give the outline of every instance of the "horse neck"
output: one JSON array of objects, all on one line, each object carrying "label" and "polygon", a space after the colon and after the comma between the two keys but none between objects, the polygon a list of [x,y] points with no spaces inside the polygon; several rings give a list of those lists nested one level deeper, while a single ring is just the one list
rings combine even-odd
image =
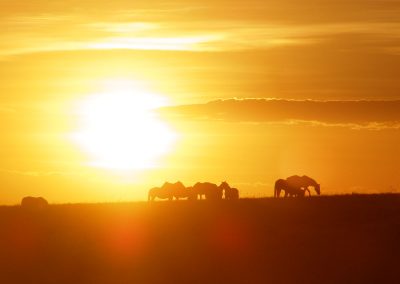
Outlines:
[{"label": "horse neck", "polygon": [[314,186],[314,187],[318,185],[318,183],[313,179],[307,176],[302,177],[307,180],[309,186]]}]

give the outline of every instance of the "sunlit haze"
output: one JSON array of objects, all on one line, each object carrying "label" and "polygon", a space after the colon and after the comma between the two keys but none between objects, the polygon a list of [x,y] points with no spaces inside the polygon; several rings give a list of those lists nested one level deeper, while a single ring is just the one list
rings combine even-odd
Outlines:
[{"label": "sunlit haze", "polygon": [[0,183],[4,193],[0,195],[0,204],[17,204],[24,195],[43,196],[52,203],[88,202],[142,201],[147,199],[148,190],[164,183],[181,181],[187,187],[201,181],[219,184],[222,180],[239,189],[242,197],[272,197],[275,180],[293,175],[307,175],[320,182],[322,195],[364,193],[400,192],[400,6],[397,1],[370,0],[324,1],[305,0],[237,1],[161,1],[157,0],[141,1],[71,1],[19,1],[3,0],[0,13],[0,131]]}]

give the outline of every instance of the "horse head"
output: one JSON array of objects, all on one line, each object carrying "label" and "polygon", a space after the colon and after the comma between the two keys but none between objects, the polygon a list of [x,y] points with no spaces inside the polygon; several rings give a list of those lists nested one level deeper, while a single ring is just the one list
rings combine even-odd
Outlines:
[{"label": "horse head", "polygon": [[220,184],[219,188],[227,190],[231,189],[231,188],[227,182],[225,181],[224,181]]},{"label": "horse head", "polygon": [[320,195],[320,184],[316,184],[316,186],[314,187],[317,194]]}]

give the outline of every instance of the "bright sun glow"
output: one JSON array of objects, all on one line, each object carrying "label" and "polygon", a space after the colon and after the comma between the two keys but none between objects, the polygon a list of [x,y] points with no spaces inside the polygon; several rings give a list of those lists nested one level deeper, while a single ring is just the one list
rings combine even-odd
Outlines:
[{"label": "bright sun glow", "polygon": [[89,96],[79,104],[78,111],[80,118],[80,130],[73,135],[73,139],[91,156],[92,160],[90,164],[94,166],[118,170],[134,170],[150,168],[157,166],[160,158],[170,151],[177,135],[153,112],[154,109],[168,104],[164,98],[148,92],[139,84],[129,80],[108,80],[103,83],[104,92]]}]

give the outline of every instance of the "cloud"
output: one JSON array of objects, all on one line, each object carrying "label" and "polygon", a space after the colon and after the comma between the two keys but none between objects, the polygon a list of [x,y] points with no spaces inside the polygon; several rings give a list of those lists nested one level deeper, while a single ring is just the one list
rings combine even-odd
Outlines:
[{"label": "cloud", "polygon": [[[396,54],[400,43],[400,23],[397,16],[400,8],[395,1],[368,1],[361,6],[358,1],[340,1],[340,3],[321,3],[318,7],[321,12],[315,13],[316,2],[310,0],[299,2],[292,0],[284,1],[254,1],[250,4],[242,1],[232,3],[205,1],[200,4],[196,1],[154,1],[132,4],[116,1],[111,5],[105,1],[97,1],[95,7],[91,1],[83,1],[73,10],[67,1],[62,5],[52,5],[45,1],[39,1],[24,13],[6,9],[0,15],[2,30],[0,37],[0,56],[39,52],[100,49],[219,51],[236,51],[316,44],[344,34],[364,35],[369,41],[366,45],[379,45],[380,52]],[[81,11],[91,10],[90,15]],[[351,47],[353,42],[348,42]]]},{"label": "cloud", "polygon": [[354,23],[301,25],[242,22],[224,21],[216,21],[207,25],[203,23],[189,21],[183,26],[181,22],[167,21],[163,22],[113,21],[94,22],[90,19],[69,17],[65,16],[58,18],[52,17],[12,18],[5,22],[6,32],[1,35],[0,55],[8,55],[39,52],[100,49],[160,50],[213,51],[232,51],[268,49],[277,47],[316,44],[329,40],[333,40],[339,35],[347,34],[364,35],[370,42],[366,45],[378,45],[382,52],[397,53],[393,51],[400,44],[400,23]]},{"label": "cloud", "polygon": [[186,119],[193,119],[214,120],[232,122],[257,123],[283,123],[289,125],[293,125],[306,124],[312,126],[341,127],[346,127],[359,130],[366,129],[371,130],[400,129],[400,100],[386,101],[369,101],[365,100],[355,101],[326,101],[304,100],[259,99],[237,99],[216,100],[203,104],[197,104],[168,107],[160,109],[161,113],[169,117],[178,117]]}]

